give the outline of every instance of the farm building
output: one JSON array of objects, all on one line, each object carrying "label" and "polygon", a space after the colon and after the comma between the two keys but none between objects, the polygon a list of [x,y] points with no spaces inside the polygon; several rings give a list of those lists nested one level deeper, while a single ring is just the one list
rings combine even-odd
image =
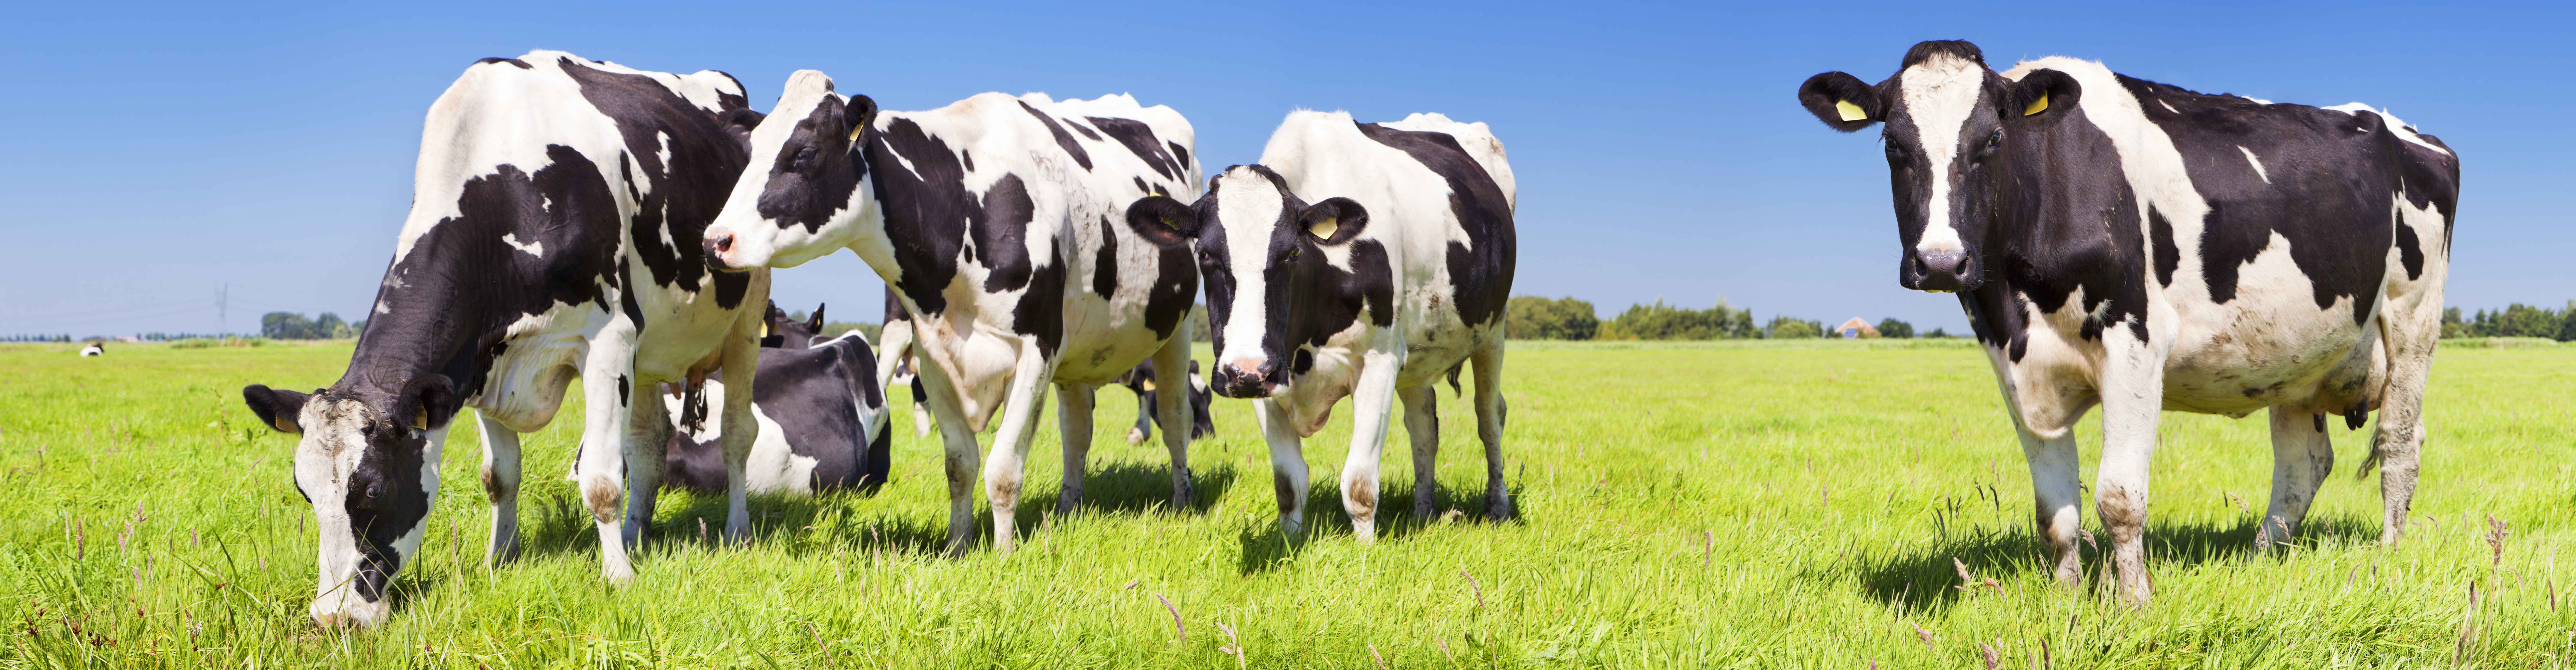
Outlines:
[{"label": "farm building", "polygon": [[1834,332],[1844,339],[1873,338],[1881,337],[1881,333],[1873,326],[1859,317],[1853,317],[1835,328]]}]

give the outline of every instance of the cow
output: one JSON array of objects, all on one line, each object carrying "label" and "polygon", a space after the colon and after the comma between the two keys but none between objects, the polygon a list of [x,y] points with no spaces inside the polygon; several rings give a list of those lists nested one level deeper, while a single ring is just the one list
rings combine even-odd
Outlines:
[{"label": "cow", "polygon": [[[485,444],[481,480],[494,511],[486,560],[496,565],[516,554],[522,435],[552,421],[571,379],[579,376],[584,398],[580,494],[600,533],[602,576],[614,584],[632,580],[628,546],[640,542],[651,516],[669,417],[657,407],[635,410],[660,382],[687,382],[721,367],[726,386],[750,387],[769,279],[764,273],[710,273],[701,258],[700,231],[721,209],[747,159],[747,129],[759,122],[736,79],[712,70],[683,75],[643,71],[554,51],[535,51],[517,58],[489,58],[472,65],[429,107],[416,169],[413,201],[349,366],[338,382],[308,394],[251,384],[243,400],[264,425],[299,436],[293,464],[295,486],[314,506],[320,536],[318,594],[308,611],[322,625],[370,626],[388,615],[388,583],[419,550],[450,419],[462,408],[474,408]],[[726,535],[739,538],[748,527],[741,465],[757,434],[748,393],[722,400],[729,506]]]},{"label": "cow", "polygon": [[914,370],[911,355],[912,332],[910,318],[897,294],[890,286],[885,289],[885,300],[880,332],[879,369],[882,375],[880,388],[891,389],[899,385],[909,387],[912,400],[910,404],[916,438],[927,438],[935,426],[927,405],[927,391],[922,386]]},{"label": "cow", "polygon": [[[830,77],[808,69],[792,74],[772,115],[753,132],[754,165],[703,239],[711,266],[721,269],[790,267],[843,248],[854,250],[898,294],[910,321],[912,357],[944,439],[951,505],[948,550],[961,555],[973,534],[977,435],[1005,405],[993,447],[982,469],[997,554],[1012,550],[1027,449],[1049,381],[1056,386],[1066,469],[1056,509],[1069,513],[1081,498],[1095,387],[1112,381],[1144,359],[1155,360],[1164,386],[1183,385],[1190,339],[1186,319],[1198,281],[1187,251],[1152,246],[1115,222],[1124,203],[1149,194],[1194,194],[1198,177],[1191,126],[1168,106],[1142,107],[1129,95],[1057,102],[1042,94],[980,94],[937,110],[878,114],[872,99],[834,93]],[[1185,431],[1165,431],[1172,463],[1172,510],[1194,506]],[[1186,398],[1174,393],[1159,409],[1168,425],[1180,424]]]},{"label": "cow", "polygon": [[[1150,360],[1140,364],[1118,380],[1118,384],[1138,396],[1138,417],[1125,438],[1130,445],[1138,445],[1150,438],[1157,425],[1152,409],[1156,404],[1157,376]],[[1190,439],[1195,440],[1212,436],[1214,429],[1210,408],[1213,390],[1207,384],[1196,361],[1191,361],[1189,368],[1187,392],[1191,410]]]},{"label": "cow", "polygon": [[93,341],[86,344],[83,348],[79,350],[78,355],[82,357],[95,357],[102,356],[104,351],[102,342]]},{"label": "cow", "polygon": [[2268,408],[2275,456],[2273,492],[2255,546],[2285,542],[2299,526],[2333,461],[2325,415],[2338,414],[2355,430],[2373,409],[2382,412],[2362,474],[2380,468],[2383,497],[2382,543],[2399,540],[2415,487],[2423,432],[2421,404],[2439,325],[2459,176],[2457,157],[2438,139],[2362,103],[2324,108],[2197,92],[2114,73],[2100,63],[2058,56],[2026,61],[1998,74],[1967,41],[1930,41],[1912,47],[1895,75],[1873,86],[1840,71],[1815,75],[1798,90],[1801,104],[1831,128],[1850,133],[1882,122],[1900,242],[1900,286],[1956,294],[1993,367],[2031,469],[2038,528],[2050,547],[2057,581],[2080,580],[2078,454],[2071,427],[2094,404],[2102,406],[2104,442],[2094,497],[2111,542],[2119,592],[2141,605],[2152,598],[2141,541],[2161,409],[2243,417]]},{"label": "cow", "polygon": [[[745,462],[745,487],[749,493],[807,494],[843,488],[872,494],[886,481],[890,465],[890,436],[886,424],[886,399],[877,383],[876,355],[856,331],[826,340],[817,334],[824,322],[822,306],[806,322],[788,319],[772,305],[768,311],[770,333],[758,357],[752,414],[761,426]],[[689,415],[694,409],[685,397],[664,396],[677,426],[670,439],[665,486],[710,494],[724,491],[727,480],[718,431]],[[705,383],[703,404],[720,404],[726,389],[718,380]]]},{"label": "cow", "polygon": [[1196,250],[1217,351],[1211,383],[1220,396],[1253,399],[1272,458],[1283,533],[1301,536],[1308,478],[1300,440],[1319,432],[1342,397],[1353,398],[1355,428],[1340,485],[1356,539],[1372,542],[1377,518],[1380,460],[1393,402],[1402,398],[1415,464],[1414,512],[1418,520],[1432,514],[1438,435],[1434,381],[1473,363],[1477,425],[1487,462],[1485,517],[1501,521],[1516,516],[1504,476],[1502,441],[1506,409],[1500,386],[1505,342],[1504,309],[1514,272],[1516,185],[1502,145],[1483,123],[1460,123],[1438,114],[1416,114],[1394,123],[1357,123],[1346,112],[1292,112],[1270,138],[1258,164],[1228,167],[1192,205],[1171,197],[1144,197],[1126,211],[1129,227],[1168,250]]}]

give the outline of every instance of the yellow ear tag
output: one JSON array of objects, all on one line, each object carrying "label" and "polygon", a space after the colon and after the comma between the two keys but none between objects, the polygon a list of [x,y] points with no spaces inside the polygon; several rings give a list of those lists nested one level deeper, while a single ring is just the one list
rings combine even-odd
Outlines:
[{"label": "yellow ear tag", "polygon": [[429,428],[426,418],[426,408],[422,407],[416,413],[412,428],[420,430],[425,430]]},{"label": "yellow ear tag", "polygon": [[292,423],[282,416],[273,421],[272,425],[279,431],[286,433],[300,434],[300,430]]},{"label": "yellow ear tag", "polygon": [[1144,391],[1150,392],[1155,390],[1155,383],[1150,380],[1146,380],[1141,383],[1141,386]]},{"label": "yellow ear tag", "polygon": [[1160,221],[1165,227],[1177,230],[1178,227],[1175,221],[1169,217],[1160,217]]},{"label": "yellow ear tag", "polygon": [[854,127],[848,137],[849,141],[854,142],[858,140],[866,128],[864,124]]},{"label": "yellow ear tag", "polygon": [[1840,100],[1834,103],[1842,121],[1861,121],[1867,118],[1866,112],[1858,105],[1847,100]]},{"label": "yellow ear tag", "polygon": [[1338,229],[1337,218],[1320,221],[1310,226],[1310,233],[1321,240],[1329,240]]},{"label": "yellow ear tag", "polygon": [[2024,116],[2034,115],[2044,111],[2048,108],[2048,98],[2045,93],[2027,106],[2024,112]]}]

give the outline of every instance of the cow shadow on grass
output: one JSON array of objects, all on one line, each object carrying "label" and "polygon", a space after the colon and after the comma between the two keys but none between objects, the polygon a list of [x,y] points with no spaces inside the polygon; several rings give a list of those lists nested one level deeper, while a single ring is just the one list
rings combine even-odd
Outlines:
[{"label": "cow shadow on grass", "polygon": [[[1312,484],[1306,496],[1304,537],[1290,538],[1279,525],[1276,508],[1238,530],[1240,574],[1249,575],[1279,569],[1293,562],[1311,541],[1339,536],[1347,541],[1352,529],[1350,516],[1343,506],[1338,476]],[[1453,523],[1491,523],[1525,525],[1529,518],[1528,508],[1516,505],[1524,498],[1519,486],[1508,488],[1516,506],[1514,518],[1497,520],[1485,518],[1485,491],[1482,484],[1465,490],[1441,487],[1434,481],[1432,516],[1425,517],[1414,514],[1414,488],[1383,488],[1379,498],[1377,543],[1400,542],[1438,526]]]},{"label": "cow shadow on grass", "polygon": [[[1117,463],[1092,470],[1084,477],[1084,497],[1075,510],[1076,514],[1135,515],[1169,512],[1172,487],[1170,466],[1141,463]],[[1235,484],[1240,474],[1231,464],[1216,464],[1194,472],[1192,484],[1194,498],[1189,514],[1200,514],[1213,507]],[[1017,516],[1024,525],[1032,524],[1045,513],[1052,513],[1061,489],[1049,489],[1042,496],[1025,496]]]},{"label": "cow shadow on grass", "polygon": [[[1941,611],[1956,603],[1965,593],[1958,571],[1961,565],[1980,581],[1990,579],[2004,589],[2053,588],[2045,542],[2025,529],[1954,538],[1923,550],[1856,556],[1819,574],[1811,570],[1807,577],[1857,576],[1864,595],[1902,613]],[[2381,532],[2375,520],[2347,517],[2310,518],[2300,530],[2293,547],[2285,552],[2257,552],[2252,545],[2260,525],[2251,517],[2231,523],[2149,523],[2144,539],[2149,572],[2220,562],[2250,562],[2270,557],[2295,559],[2301,547],[2375,542]],[[2097,528],[2089,528],[2101,545],[2085,544],[2080,539],[2084,587],[2088,593],[2108,588],[2107,534]]]}]

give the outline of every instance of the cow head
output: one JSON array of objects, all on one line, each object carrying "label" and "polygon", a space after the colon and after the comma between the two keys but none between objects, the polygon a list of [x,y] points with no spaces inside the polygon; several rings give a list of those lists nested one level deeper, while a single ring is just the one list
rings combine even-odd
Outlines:
[{"label": "cow head", "polygon": [[765,317],[767,333],[762,340],[762,346],[768,348],[808,348],[824,340],[820,335],[824,323],[824,309],[827,304],[820,304],[805,321],[799,321],[792,319],[772,301],[768,304]]},{"label": "cow head", "polygon": [[703,242],[710,267],[731,272],[756,267],[793,267],[845,247],[860,233],[854,222],[875,205],[863,151],[877,109],[867,96],[841,96],[832,91],[832,80],[818,71],[804,70],[793,73],[775,109],[750,132],[751,160],[722,211],[706,229]]},{"label": "cow head", "polygon": [[[1336,197],[1310,205],[1289,191],[1281,177],[1264,166],[1234,166],[1211,180],[1208,191],[1192,205],[1164,196],[1151,196],[1133,203],[1127,212],[1128,225],[1146,240],[1167,247],[1195,245],[1206,292],[1217,360],[1212,382],[1216,393],[1235,398],[1266,398],[1312,365],[1311,349],[1347,327],[1367,306],[1363,282],[1353,281],[1355,274],[1387,272],[1383,250],[1374,242],[1353,243],[1368,226],[1368,212],[1354,200]],[[1360,245],[1375,251],[1374,255],[1358,253]]]},{"label": "cow head", "polygon": [[293,460],[293,483],[313,507],[319,539],[317,595],[307,610],[319,625],[365,627],[382,621],[389,612],[388,587],[405,562],[417,555],[437,486],[437,450],[447,423],[459,406],[448,378],[433,374],[404,384],[399,391],[320,389],[308,394],[254,385],[243,388],[244,401],[258,418],[274,430],[300,436]]},{"label": "cow head", "polygon": [[1830,127],[1849,133],[1883,122],[1882,140],[1889,166],[1902,248],[1899,281],[1905,288],[1939,292],[1969,291],[1982,284],[1986,267],[1984,242],[1993,224],[1997,191],[2017,137],[2039,137],[2037,131],[2074,110],[2082,90],[2070,76],[2054,70],[2036,69],[2018,81],[2004,79],[1986,65],[1977,46],[1963,41],[1926,41],[1911,48],[1896,75],[1871,86],[1844,72],[1826,72],[1810,78],[1799,89],[1800,103]]}]

